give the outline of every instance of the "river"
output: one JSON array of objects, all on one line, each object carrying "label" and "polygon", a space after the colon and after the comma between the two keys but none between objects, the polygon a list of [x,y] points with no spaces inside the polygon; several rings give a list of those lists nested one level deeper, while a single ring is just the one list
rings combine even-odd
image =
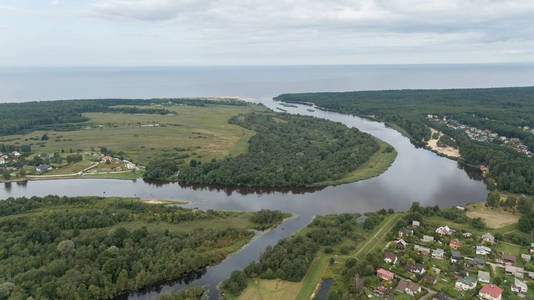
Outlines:
[{"label": "river", "polygon": [[230,275],[231,271],[244,268],[251,261],[257,259],[267,245],[274,245],[278,240],[289,236],[308,224],[314,215],[373,211],[383,208],[392,208],[396,210],[406,210],[414,200],[420,202],[422,206],[435,205],[445,207],[473,202],[483,201],[488,193],[486,187],[475,172],[466,172],[457,162],[439,156],[427,150],[415,148],[408,139],[395,130],[386,126],[382,123],[353,116],[319,110],[309,111],[310,107],[302,105],[291,107],[280,106],[277,102],[269,100],[261,100],[262,103],[272,109],[279,107],[290,113],[314,116],[342,123],[373,135],[393,145],[398,153],[397,159],[387,171],[379,176],[363,181],[315,190],[304,189],[277,191],[247,189],[243,190],[235,190],[200,187],[182,187],[176,183],[157,185],[138,180],[84,179],[47,180],[5,184],[0,191],[0,198],[54,194],[73,196],[80,195],[125,196],[134,196],[144,198],[193,201],[193,204],[186,206],[204,209],[254,211],[261,209],[277,209],[297,215],[271,231],[259,236],[242,250],[215,266],[209,268],[196,279],[187,282],[179,281],[139,292],[135,292],[124,298],[133,299],[148,299],[160,293],[182,288],[186,286],[205,285],[209,287],[211,299],[217,299],[216,285]]}]

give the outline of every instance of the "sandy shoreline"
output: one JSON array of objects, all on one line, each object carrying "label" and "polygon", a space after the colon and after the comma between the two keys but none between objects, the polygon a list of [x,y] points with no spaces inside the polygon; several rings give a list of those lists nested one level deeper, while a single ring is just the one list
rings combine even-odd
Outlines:
[{"label": "sandy shoreline", "polygon": [[[445,147],[439,147],[437,144],[439,137],[443,136],[443,133],[438,131],[435,129],[430,127],[431,133],[431,137],[429,141],[428,139],[427,145],[431,150],[449,157],[459,158],[460,156],[459,149],[456,149],[449,146]],[[433,139],[432,136],[436,133],[440,134],[439,135],[438,139]]]}]

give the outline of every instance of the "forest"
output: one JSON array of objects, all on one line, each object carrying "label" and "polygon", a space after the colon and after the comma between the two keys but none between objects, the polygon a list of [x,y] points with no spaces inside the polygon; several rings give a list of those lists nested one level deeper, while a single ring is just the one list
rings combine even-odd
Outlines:
[{"label": "forest", "polygon": [[[266,229],[279,224],[286,215],[280,212],[262,211],[258,213],[250,213],[196,210],[161,204],[148,204],[133,198],[69,197],[48,196],[27,198],[10,198],[0,202],[0,298],[25,299],[29,297],[36,299],[96,299],[111,298],[132,290],[186,277],[202,271],[207,266],[221,262],[230,252],[235,251],[252,238],[251,228]],[[233,224],[245,221],[245,227]],[[174,299],[182,299],[180,295],[173,295]]]},{"label": "forest", "polygon": [[256,132],[248,141],[248,152],[235,156],[230,156],[220,160],[213,160],[205,163],[195,160],[190,160],[189,164],[178,165],[170,163],[173,159],[162,159],[148,164],[144,179],[169,179],[168,174],[178,173],[175,179],[180,183],[217,184],[224,185],[277,187],[284,186],[308,186],[328,180],[339,179],[363,165],[379,148],[378,142],[371,136],[356,129],[346,127],[342,124],[310,117],[270,112],[254,112],[233,117],[229,122]]},{"label": "forest", "polygon": [[[366,239],[364,234],[371,231],[383,220],[386,215],[393,213],[393,210],[387,211],[383,209],[379,212],[371,213],[366,213],[366,219],[362,224],[356,220],[362,215],[357,213],[336,215],[318,216],[304,229],[292,237],[280,240],[274,247],[268,246],[257,261],[253,261],[242,271],[233,271],[228,279],[223,282],[222,286],[224,290],[235,296],[239,295],[248,285],[248,280],[257,278],[266,279],[280,279],[288,281],[297,282],[302,280],[321,247],[324,248],[325,253],[333,253],[332,247],[340,244],[345,238],[358,243]],[[345,255],[354,250],[342,245],[339,249],[341,255]]]},{"label": "forest", "polygon": [[[325,109],[361,116],[372,117],[403,129],[415,146],[424,146],[430,137],[429,123],[426,118],[429,113],[457,120],[463,124],[483,129],[487,129],[511,138],[520,138],[530,150],[534,150],[534,135],[522,127],[534,128],[534,86],[513,88],[465,89],[365,91],[358,92],[326,93],[284,94],[274,99],[292,103],[312,102]],[[470,140],[465,133],[445,128],[438,128],[455,139],[464,163],[477,166],[483,164],[489,167],[488,187],[516,193],[534,194],[534,160],[521,153],[496,145]],[[450,141],[442,140],[443,144],[450,144]]]},{"label": "forest", "polygon": [[[37,130],[54,130],[58,131],[71,130],[77,130],[81,128],[82,123],[90,120],[81,114],[91,112],[114,112],[135,114],[139,113],[150,114],[168,114],[172,112],[164,108],[160,108],[148,107],[156,104],[161,106],[178,104],[194,106],[204,106],[212,104],[236,105],[243,106],[247,102],[228,99],[222,100],[186,99],[180,99],[171,98],[167,99],[101,99],[44,101],[17,103],[0,103],[0,136],[26,133]],[[147,108],[131,107],[134,106],[144,106]]]}]

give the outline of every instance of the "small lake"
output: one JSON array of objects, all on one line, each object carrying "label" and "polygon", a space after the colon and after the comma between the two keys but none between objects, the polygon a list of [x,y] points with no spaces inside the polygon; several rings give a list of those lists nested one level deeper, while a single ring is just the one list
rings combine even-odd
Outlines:
[{"label": "small lake", "polygon": [[191,278],[188,282],[175,282],[161,286],[156,289],[133,293],[126,298],[133,299],[148,299],[160,293],[177,289],[190,285],[208,285],[212,299],[217,299],[216,285],[230,275],[231,271],[244,268],[251,261],[257,259],[267,245],[274,245],[280,239],[289,236],[309,223],[314,215],[373,211],[383,208],[392,208],[396,210],[405,210],[416,200],[424,206],[435,205],[445,207],[483,201],[488,193],[476,170],[465,170],[456,162],[439,156],[427,150],[415,148],[405,136],[381,123],[353,116],[317,110],[309,111],[309,106],[286,107],[270,100],[262,100],[261,102],[272,109],[280,107],[290,113],[314,116],[342,123],[373,135],[391,144],[398,152],[397,159],[387,171],[379,176],[363,181],[316,190],[306,189],[276,191],[249,189],[238,190],[201,187],[183,187],[175,183],[159,185],[147,183],[141,180],[85,179],[51,180],[4,184],[0,191],[0,198],[54,194],[73,196],[82,195],[117,196],[134,196],[144,198],[193,201],[192,208],[251,211],[263,209],[277,209],[298,215],[274,229],[258,237],[241,251],[228,258],[218,265],[209,268],[196,279]]}]

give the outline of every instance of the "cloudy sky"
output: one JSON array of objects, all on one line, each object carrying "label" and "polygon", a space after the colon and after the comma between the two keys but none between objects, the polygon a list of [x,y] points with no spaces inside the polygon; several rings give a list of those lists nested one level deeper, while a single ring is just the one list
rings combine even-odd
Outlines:
[{"label": "cloudy sky", "polygon": [[534,62],[534,0],[240,0],[0,0],[0,66],[109,66],[178,65],[358,64],[467,63],[484,62]]}]

